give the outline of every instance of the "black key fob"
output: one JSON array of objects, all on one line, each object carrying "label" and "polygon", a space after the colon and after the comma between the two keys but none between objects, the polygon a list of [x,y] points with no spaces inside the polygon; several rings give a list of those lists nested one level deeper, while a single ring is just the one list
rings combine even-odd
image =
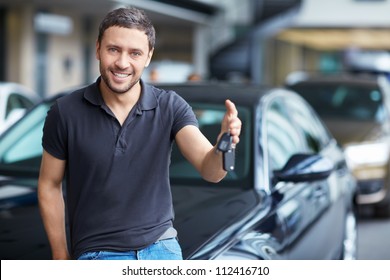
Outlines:
[{"label": "black key fob", "polygon": [[232,138],[230,134],[230,133],[225,132],[227,133],[222,134],[222,135],[217,145],[217,150],[224,152],[228,151],[231,147],[232,142]]},{"label": "black key fob", "polygon": [[223,169],[226,171],[234,171],[235,167],[235,149],[232,148],[227,151],[223,153]]},{"label": "black key fob", "polygon": [[235,149],[232,148],[232,136],[228,133],[224,133],[221,137],[217,145],[217,150],[222,152],[223,168],[226,171],[233,171],[235,167]]}]

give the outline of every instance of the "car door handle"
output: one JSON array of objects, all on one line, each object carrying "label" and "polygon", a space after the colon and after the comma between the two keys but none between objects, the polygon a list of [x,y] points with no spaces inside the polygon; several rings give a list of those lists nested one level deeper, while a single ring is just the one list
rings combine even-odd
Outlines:
[{"label": "car door handle", "polygon": [[317,199],[325,195],[326,193],[323,186],[319,185],[318,185],[314,187],[313,196],[314,199]]}]

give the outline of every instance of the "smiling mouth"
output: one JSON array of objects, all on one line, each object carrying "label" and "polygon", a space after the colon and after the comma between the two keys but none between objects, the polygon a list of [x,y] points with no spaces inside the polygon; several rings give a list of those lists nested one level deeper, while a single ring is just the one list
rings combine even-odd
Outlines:
[{"label": "smiling mouth", "polygon": [[118,73],[112,72],[115,77],[122,78],[126,78],[130,76],[130,74],[120,73]]}]

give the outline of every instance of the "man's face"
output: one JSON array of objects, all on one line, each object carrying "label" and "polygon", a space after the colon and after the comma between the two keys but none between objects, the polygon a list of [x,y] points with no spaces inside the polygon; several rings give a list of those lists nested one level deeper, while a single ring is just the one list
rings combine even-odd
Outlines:
[{"label": "man's face", "polygon": [[114,93],[120,94],[128,92],[139,80],[145,67],[149,65],[154,50],[149,50],[148,39],[146,34],[138,30],[114,26],[107,29],[104,33],[101,43],[97,42],[96,47],[96,57],[99,61],[102,80],[105,83],[106,87]]}]

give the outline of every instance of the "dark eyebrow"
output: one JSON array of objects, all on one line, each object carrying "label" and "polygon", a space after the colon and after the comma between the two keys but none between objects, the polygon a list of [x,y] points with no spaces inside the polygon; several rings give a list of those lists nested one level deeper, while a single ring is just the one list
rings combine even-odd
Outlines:
[{"label": "dark eyebrow", "polygon": [[117,45],[113,44],[107,44],[106,47],[109,48],[121,48]]},{"label": "dark eyebrow", "polygon": [[[123,48],[119,46],[114,44],[109,44],[105,47],[110,48],[122,49]],[[137,48],[132,48],[131,51],[134,52],[134,51],[139,52],[143,54],[145,52],[141,49]]]}]

